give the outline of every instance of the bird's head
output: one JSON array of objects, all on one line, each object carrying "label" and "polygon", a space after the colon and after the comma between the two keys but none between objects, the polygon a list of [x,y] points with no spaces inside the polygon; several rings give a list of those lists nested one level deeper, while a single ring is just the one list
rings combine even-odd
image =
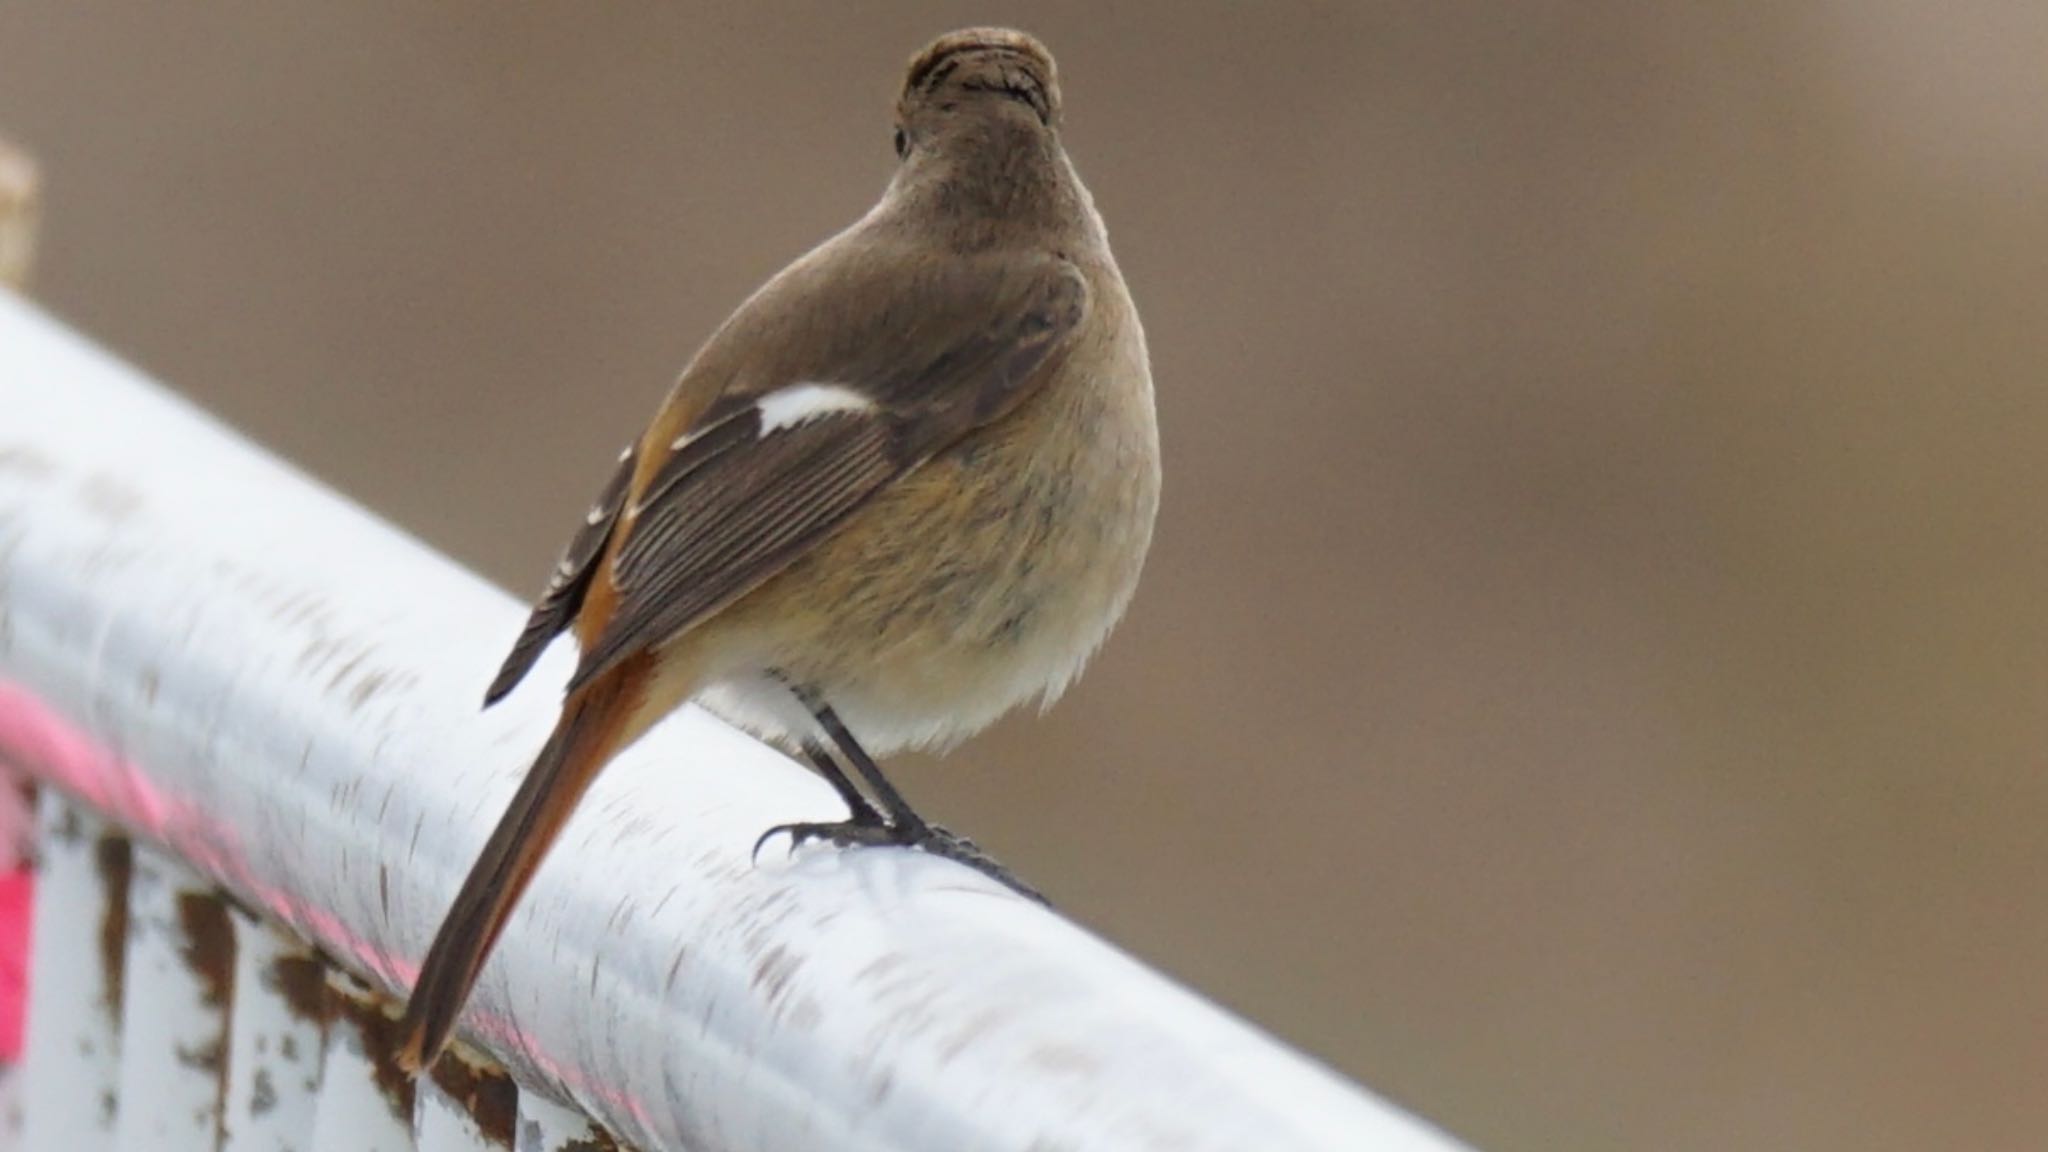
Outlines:
[{"label": "bird's head", "polygon": [[973,28],[950,33],[935,40],[912,59],[906,73],[896,117],[898,154],[907,157],[919,149],[946,153],[962,148],[984,148],[1051,136],[1059,124],[1060,100],[1055,63],[1043,44],[1025,33],[1003,28]]}]

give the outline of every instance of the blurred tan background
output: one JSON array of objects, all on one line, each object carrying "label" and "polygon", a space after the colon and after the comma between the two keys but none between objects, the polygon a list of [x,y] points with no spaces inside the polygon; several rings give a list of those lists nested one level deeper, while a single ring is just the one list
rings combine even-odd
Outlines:
[{"label": "blurred tan background", "polygon": [[900,765],[912,796],[997,849],[1079,918],[1486,1149],[2037,1149],[2048,1145],[2048,385],[2048,5],[1874,0],[1711,6],[1666,2],[1379,5],[845,5],[127,4],[13,0],[0,8],[0,127],[37,152],[48,186],[38,292],[48,303],[263,441],[523,594],[535,588],[601,477],[699,340],[757,281],[867,207],[890,168],[888,109],[901,62],[930,35],[967,22],[1012,21],[1045,35],[1063,63],[1073,155],[1096,192],[1151,333],[1168,459],[1168,497],[1145,589],[1093,673],[1047,718],[1018,717],[945,761]]}]

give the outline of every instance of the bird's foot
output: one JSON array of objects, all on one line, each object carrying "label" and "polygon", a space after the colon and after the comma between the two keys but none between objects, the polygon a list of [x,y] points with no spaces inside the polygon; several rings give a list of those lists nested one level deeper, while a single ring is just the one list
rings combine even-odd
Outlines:
[{"label": "bird's foot", "polygon": [[761,848],[771,839],[779,835],[788,835],[792,851],[813,840],[824,840],[840,847],[859,845],[902,844],[901,834],[891,825],[878,819],[857,817],[849,820],[826,822],[795,822],[775,825],[763,833],[754,846],[754,854],[757,858]]},{"label": "bird's foot", "polygon": [[828,822],[797,822],[774,825],[766,830],[756,841],[752,854],[757,860],[762,847],[777,835],[788,835],[792,852],[811,840],[826,840],[842,848],[858,844],[901,844],[900,833],[872,808],[856,809],[851,819]]},{"label": "bird's foot", "polygon": [[922,837],[908,846],[955,861],[982,873],[1018,893],[1038,903],[1051,906],[1045,896],[1012,872],[970,839],[937,825],[924,825]]},{"label": "bird's foot", "polygon": [[915,849],[963,864],[1044,905],[1048,900],[969,839],[944,828],[916,819],[896,824],[874,816],[862,814],[844,821],[784,823],[770,828],[755,842],[755,856],[767,841],[779,835],[789,836],[792,851],[813,840],[823,840],[841,848],[861,846],[894,846]]}]

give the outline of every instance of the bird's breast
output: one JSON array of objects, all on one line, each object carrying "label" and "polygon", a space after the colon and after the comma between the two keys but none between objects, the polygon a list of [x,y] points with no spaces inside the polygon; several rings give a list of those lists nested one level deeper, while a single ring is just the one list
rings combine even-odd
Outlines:
[{"label": "bird's breast", "polygon": [[[1104,639],[1131,598],[1150,541],[1159,488],[1157,439],[1143,338],[1132,315],[1080,342],[1046,387],[1004,419],[966,438],[874,499],[810,554],[733,609],[731,624],[753,631],[755,662],[817,687],[872,751],[952,743],[1029,699],[1057,697]],[[1116,305],[1128,310],[1118,283]]]}]

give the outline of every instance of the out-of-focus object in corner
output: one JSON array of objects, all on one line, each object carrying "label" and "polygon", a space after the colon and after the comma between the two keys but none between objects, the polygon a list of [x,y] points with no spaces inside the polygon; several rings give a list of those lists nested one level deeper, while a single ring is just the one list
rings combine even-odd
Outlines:
[{"label": "out-of-focus object in corner", "polygon": [[37,167],[27,154],[4,139],[0,139],[0,284],[19,290],[25,284],[33,254],[39,204],[39,180]]}]

